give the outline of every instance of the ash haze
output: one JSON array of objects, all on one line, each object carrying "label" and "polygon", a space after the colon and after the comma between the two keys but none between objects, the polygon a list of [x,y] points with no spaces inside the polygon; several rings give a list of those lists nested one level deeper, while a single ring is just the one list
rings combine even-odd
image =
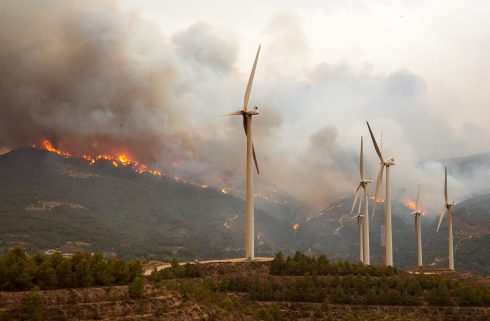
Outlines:
[{"label": "ash haze", "polygon": [[[262,115],[256,116],[254,138],[262,174],[255,179],[258,191],[276,187],[316,207],[352,193],[358,178],[358,159],[360,136],[364,135],[368,177],[376,178],[378,162],[364,121],[369,120],[375,132],[383,132],[384,157],[394,156],[397,164],[392,171],[393,198],[415,197],[417,185],[422,184],[422,206],[433,211],[442,207],[443,169],[437,160],[490,151],[489,104],[490,2],[486,1],[294,1],[248,1],[242,4],[229,1],[169,1],[5,0],[0,3],[0,152],[34,143],[44,136],[74,152],[126,152],[171,174],[190,178],[211,185],[244,188],[245,142],[240,119],[219,117],[241,107],[247,78],[258,44],[262,47],[250,104],[260,106]],[[449,177],[450,197],[459,201],[486,188],[490,170],[470,175]]]}]

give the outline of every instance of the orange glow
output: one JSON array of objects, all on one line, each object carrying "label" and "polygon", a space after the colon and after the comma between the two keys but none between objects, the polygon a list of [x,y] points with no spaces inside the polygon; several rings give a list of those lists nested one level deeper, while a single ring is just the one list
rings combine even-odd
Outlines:
[{"label": "orange glow", "polygon": [[[89,154],[83,154],[81,158],[86,161],[91,165],[94,165],[98,160],[103,159],[111,162],[114,167],[118,167],[121,165],[125,166],[130,167],[137,173],[149,173],[153,175],[160,176],[164,174],[159,170],[147,168],[149,167],[139,162],[131,159],[128,155],[122,153],[117,156],[106,154],[93,155]],[[40,145],[32,145],[33,149],[34,148],[40,149],[55,153],[65,158],[74,157],[72,153],[53,147],[51,141],[44,139]]]},{"label": "orange glow", "polygon": [[419,214],[425,215],[425,211],[419,208],[417,210],[416,206],[415,201],[408,199],[407,198],[404,202],[405,205],[409,208],[415,211],[421,213]]},{"label": "orange glow", "polygon": [[203,189],[207,189],[209,186],[205,184],[201,184],[200,187]]},{"label": "orange glow", "polygon": [[297,231],[299,229],[300,225],[296,223],[292,225],[292,229],[295,231]]},{"label": "orange glow", "polygon": [[228,194],[230,190],[230,188],[224,187],[222,189],[221,187],[221,192],[224,194]]},{"label": "orange glow", "polygon": [[404,202],[405,205],[409,208],[416,211],[417,210],[416,206],[415,201],[409,200],[411,199],[406,199]]},{"label": "orange glow", "polygon": [[[383,197],[379,196],[378,197],[376,200],[377,203],[382,203],[386,200]],[[374,194],[368,194],[368,197],[373,200],[375,199],[375,198]]]},{"label": "orange glow", "polygon": [[54,148],[52,144],[49,140],[46,139],[42,141],[41,146],[42,146],[41,148],[46,150],[57,154],[66,158],[73,156],[71,154],[71,153]]}]

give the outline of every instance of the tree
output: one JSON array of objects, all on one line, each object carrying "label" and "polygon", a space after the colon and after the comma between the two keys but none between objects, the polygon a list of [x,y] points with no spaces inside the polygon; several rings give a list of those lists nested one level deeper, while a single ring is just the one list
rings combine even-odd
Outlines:
[{"label": "tree", "polygon": [[26,321],[39,321],[44,320],[45,306],[44,296],[40,291],[39,287],[35,286],[31,291],[27,297],[25,303],[25,308],[22,319]]},{"label": "tree", "polygon": [[144,279],[138,276],[133,281],[129,286],[128,289],[129,296],[133,299],[135,299],[142,298],[144,293]]}]

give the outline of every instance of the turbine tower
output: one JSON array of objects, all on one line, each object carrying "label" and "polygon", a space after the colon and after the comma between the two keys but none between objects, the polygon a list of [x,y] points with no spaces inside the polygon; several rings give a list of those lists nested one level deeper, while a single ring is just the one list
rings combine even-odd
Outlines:
[{"label": "turbine tower", "polygon": [[420,193],[420,185],[419,185],[414,211],[410,213],[414,215],[417,242],[418,256],[418,267],[419,267],[423,266],[422,253],[422,249],[421,230],[421,224],[420,217],[424,215],[425,215],[423,210],[419,209],[418,205],[419,201]]},{"label": "turbine tower", "polygon": [[454,202],[450,203],[448,202],[447,183],[447,167],[445,167],[445,171],[444,192],[444,198],[445,202],[439,220],[438,226],[436,231],[438,232],[442,221],[444,216],[447,211],[448,215],[448,235],[449,255],[448,259],[449,263],[449,269],[454,271],[454,264],[453,243],[453,239],[452,216],[452,209],[454,206]]},{"label": "turbine tower", "polygon": [[254,260],[255,257],[254,252],[254,203],[253,180],[253,168],[252,157],[258,174],[259,174],[259,170],[252,138],[252,117],[259,114],[259,110],[256,106],[251,109],[248,108],[249,99],[252,87],[255,72],[261,46],[259,45],[245,92],[243,106],[241,110],[227,114],[225,116],[230,116],[235,115],[242,116],[244,129],[247,140],[246,169],[246,260]]},{"label": "turbine tower", "polygon": [[[376,182],[375,195],[375,200],[378,200],[378,195],[382,180],[383,176],[384,169],[386,168],[386,184],[385,207],[385,247],[386,255],[385,253],[386,266],[393,266],[392,234],[391,213],[391,205],[390,182],[390,166],[396,165],[393,158],[391,158],[384,160],[370,126],[368,122],[366,122],[377,154],[380,160],[380,167],[377,178]],[[373,219],[376,208],[377,202],[375,202],[373,206]]]},{"label": "turbine tower", "polygon": [[[360,158],[360,180],[355,192],[355,196],[351,212],[352,213],[356,205],[358,199],[360,194],[359,204],[358,207],[357,220],[359,233],[360,247],[360,260],[365,264],[370,265],[369,228],[368,204],[369,196],[368,198],[367,184],[372,181],[364,178],[363,145],[363,137],[361,137]],[[364,197],[364,210],[363,215],[360,215],[362,203]],[[361,188],[363,189],[362,194],[361,193]]]}]

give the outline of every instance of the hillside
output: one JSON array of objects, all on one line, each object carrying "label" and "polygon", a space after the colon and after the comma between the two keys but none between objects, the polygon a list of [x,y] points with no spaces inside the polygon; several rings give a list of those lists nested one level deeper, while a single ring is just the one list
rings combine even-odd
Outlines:
[{"label": "hillside", "polygon": [[[358,238],[356,221],[349,212],[352,204],[352,199],[348,198],[339,201],[324,209],[315,213],[311,218],[302,223],[302,227],[295,236],[299,245],[298,249],[316,255],[325,253],[335,258],[356,261],[358,257]],[[490,275],[490,257],[486,248],[490,245],[490,194],[473,198],[457,204],[454,211],[455,265],[456,270]],[[415,268],[417,259],[416,240],[413,218],[408,214],[410,210],[400,202],[392,201],[392,216],[394,260],[394,265],[406,269]],[[447,268],[447,232],[446,223],[442,224],[440,231],[436,234],[437,220],[436,216],[425,216],[422,222],[422,237],[424,265],[442,268]],[[384,231],[382,207],[381,205],[375,218],[370,224],[371,260],[372,264],[383,264],[384,252],[382,245],[382,235]],[[308,237],[312,235],[317,237]]]},{"label": "hillside", "polygon": [[[93,166],[83,161],[32,148],[22,148],[0,156],[0,251],[19,245],[31,251],[58,249],[72,254],[76,251],[102,252],[107,256],[115,255],[126,258],[161,259],[171,257],[188,260],[242,257],[244,253],[244,203],[242,199],[214,188],[204,188],[167,177],[136,173],[125,167],[116,168],[108,161],[100,160]],[[342,199],[321,210],[311,213],[304,204],[289,197],[286,203],[256,197],[256,255],[261,256],[272,256],[278,249],[290,254],[297,250],[316,255],[325,254],[333,258],[357,261],[358,249],[357,225],[350,212],[352,198]],[[490,275],[490,258],[486,250],[490,242],[490,194],[476,197],[457,204],[454,217],[456,269]],[[404,205],[393,200],[394,261],[396,266],[407,269],[415,268],[416,248],[413,221]],[[428,216],[423,219],[423,247],[425,264],[436,267],[447,267],[447,233],[445,226],[436,234],[436,217]],[[382,215],[377,215],[370,228],[372,262],[377,265],[383,262],[384,250],[381,245]],[[292,223],[299,223],[297,231],[291,228]],[[284,199],[288,195],[278,195]]]},{"label": "hillside", "polygon": [[[285,258],[278,255],[273,262],[247,262],[198,264],[172,267],[153,274],[146,279],[146,284],[138,297],[132,296],[127,286],[111,286],[84,288],[54,289],[40,292],[0,292],[0,320],[19,320],[22,315],[32,315],[33,311],[44,312],[45,320],[262,320],[276,321],[299,320],[363,320],[367,321],[382,320],[404,321],[409,320],[439,321],[448,320],[474,321],[487,320],[490,315],[490,291],[488,279],[468,274],[454,273],[444,273],[436,275],[415,275],[391,268],[379,267],[370,267],[342,262],[331,261],[326,258],[311,258],[298,253],[293,257]],[[36,306],[29,299],[34,293],[42,298]]]},{"label": "hillside", "polygon": [[[0,156],[0,239],[0,250],[17,245],[21,245],[31,251],[54,249],[60,249],[66,252],[83,251],[95,251],[124,257],[159,258],[174,256],[188,259],[232,257],[242,256],[244,251],[244,202],[240,199],[212,188],[205,188],[176,181],[170,178],[136,173],[122,167],[116,168],[102,159],[94,165],[75,159],[70,159],[42,150],[23,148]],[[257,255],[271,255],[291,231],[290,225],[258,209],[256,215]]]}]

